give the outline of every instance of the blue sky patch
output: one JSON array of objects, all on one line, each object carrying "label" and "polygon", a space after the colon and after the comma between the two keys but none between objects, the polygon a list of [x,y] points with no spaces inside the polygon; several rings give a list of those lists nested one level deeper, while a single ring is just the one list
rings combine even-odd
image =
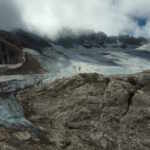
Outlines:
[{"label": "blue sky patch", "polygon": [[136,20],[138,25],[141,27],[145,26],[147,23],[147,18],[144,18],[140,17],[142,18],[137,18]]}]

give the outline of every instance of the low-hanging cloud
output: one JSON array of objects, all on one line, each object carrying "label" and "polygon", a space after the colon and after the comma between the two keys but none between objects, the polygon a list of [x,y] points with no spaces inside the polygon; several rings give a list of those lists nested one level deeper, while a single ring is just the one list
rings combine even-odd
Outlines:
[{"label": "low-hanging cloud", "polygon": [[[7,13],[9,14],[4,16],[4,22],[1,26],[6,27],[12,26],[12,27],[16,26],[22,28],[21,24],[23,21],[24,27],[31,31],[38,32],[41,34],[51,36],[56,35],[61,29],[66,28],[70,28],[75,31],[84,30],[93,30],[97,32],[102,31],[108,34],[108,35],[129,34],[137,36],[141,36],[150,37],[150,10],[149,8],[150,4],[150,0],[92,0],[86,1],[88,0],[10,0],[5,0],[3,5],[6,8],[12,11]],[[144,25],[140,26],[138,22],[142,17],[146,20]],[[14,16],[9,20],[5,19],[5,17],[9,18],[9,16]],[[7,14],[5,9],[0,10],[0,12],[4,11]],[[10,5],[12,9],[9,9]],[[0,15],[0,18],[2,18],[2,15]],[[7,1],[8,3],[9,7],[7,5]],[[0,7],[2,7],[0,2]],[[11,13],[13,15],[8,15]],[[4,1],[4,0],[0,0],[0,1]]]}]

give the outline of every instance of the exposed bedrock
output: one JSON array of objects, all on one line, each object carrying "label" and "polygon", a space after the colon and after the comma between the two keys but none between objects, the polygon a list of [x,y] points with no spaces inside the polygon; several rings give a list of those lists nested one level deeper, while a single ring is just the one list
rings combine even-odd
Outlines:
[{"label": "exposed bedrock", "polygon": [[32,123],[35,128],[34,129],[14,130],[4,128],[0,128],[0,148],[10,150],[36,150],[79,150],[150,150],[150,75],[149,71],[141,73],[127,76],[115,76],[107,77],[97,74],[80,74],[72,77],[57,80],[49,84],[45,85],[28,88],[22,91],[19,91],[16,96],[18,101],[22,106],[24,110],[25,117]]}]

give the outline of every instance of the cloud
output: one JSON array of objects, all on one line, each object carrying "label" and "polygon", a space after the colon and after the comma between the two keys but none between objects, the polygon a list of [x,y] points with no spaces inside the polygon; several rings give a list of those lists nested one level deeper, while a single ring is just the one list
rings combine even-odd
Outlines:
[{"label": "cloud", "polygon": [[[84,29],[84,30],[88,30],[102,31],[110,35],[116,35],[124,33],[128,34],[132,34],[136,36],[143,36],[150,37],[150,10],[149,8],[150,4],[150,0],[133,0],[135,1],[129,0],[88,0],[90,1],[84,0],[13,0],[0,0],[0,9],[2,1],[3,1],[3,8],[8,8],[0,10],[0,12],[4,11],[6,13],[10,6],[11,8],[9,12],[8,10],[8,14],[12,14],[10,15],[4,15],[4,22],[0,27],[3,25],[3,27],[12,26],[18,26],[22,27],[22,22],[27,29],[31,31],[38,32],[43,35],[53,36],[59,31],[64,28],[70,28],[76,31]],[[146,22],[145,22],[144,26],[140,26],[138,19],[143,19],[141,18],[146,18]],[[0,15],[0,18],[2,18],[2,15]],[[5,20],[5,18],[10,18],[8,19]]]},{"label": "cloud", "polygon": [[20,12],[16,4],[16,1],[14,0],[0,0],[0,29],[7,30],[13,29],[16,28],[23,27],[23,23],[20,15]]}]

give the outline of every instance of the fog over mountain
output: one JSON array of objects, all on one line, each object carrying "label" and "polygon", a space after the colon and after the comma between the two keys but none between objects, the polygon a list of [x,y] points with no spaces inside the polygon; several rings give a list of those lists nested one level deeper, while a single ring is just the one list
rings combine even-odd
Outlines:
[{"label": "fog over mountain", "polygon": [[133,0],[135,1],[127,0],[89,0],[91,1],[83,0],[43,0],[10,0],[0,0],[0,28],[2,29],[23,28],[32,31],[38,32],[44,35],[54,36],[55,34],[63,28],[70,28],[75,31],[79,30],[86,29],[97,31],[102,31],[110,35],[116,35],[125,33],[130,35],[150,37],[150,11],[149,7],[150,5],[150,0]]}]

